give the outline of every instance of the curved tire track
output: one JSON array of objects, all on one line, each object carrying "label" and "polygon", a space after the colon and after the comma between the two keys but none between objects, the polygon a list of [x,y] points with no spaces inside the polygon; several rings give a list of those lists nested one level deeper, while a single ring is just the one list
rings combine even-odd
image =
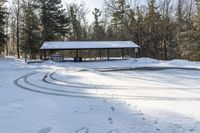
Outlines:
[{"label": "curved tire track", "polygon": [[[15,80],[14,83],[15,85],[25,90],[26,90],[39,93],[44,94],[60,96],[74,97],[81,98],[112,98],[113,96],[112,94],[106,95],[102,94],[90,93],[82,92],[70,91],[54,89],[50,88],[37,85],[32,83],[28,81],[28,77],[32,76],[33,75],[38,74],[36,73],[31,73],[27,74]],[[30,88],[20,84],[19,81],[21,80],[25,81],[23,82],[31,86],[42,89],[43,90],[38,90]],[[123,99],[119,97],[121,97],[130,99],[132,96],[125,95],[121,95],[115,98],[118,99]],[[48,83],[56,85],[58,84],[55,84],[46,80],[44,80],[47,84]],[[62,94],[60,93],[48,92],[50,91],[63,92]],[[47,73],[42,80],[43,81],[43,79],[48,77],[48,73]],[[72,86],[68,86],[66,87],[70,87]],[[68,93],[70,94],[64,94],[66,93]],[[74,94],[71,94],[69,93],[73,93]],[[89,95],[90,95],[90,96],[86,96]],[[91,95],[96,95],[94,96]],[[76,95],[77,94],[79,95]]]},{"label": "curved tire track", "polygon": [[[73,82],[65,81],[58,79],[53,76],[54,74],[55,76],[56,72],[52,72],[54,73],[46,74],[50,76],[49,77],[51,80],[57,81],[61,83],[62,83],[64,84],[54,83],[53,83],[54,85],[64,86],[78,88],[94,89],[116,89],[114,90],[119,89],[119,90],[121,89],[126,90],[124,89],[129,90],[134,90],[131,88],[136,86],[119,86],[113,87],[109,85],[103,85],[89,86],[85,86],[83,85],[85,84],[81,84],[84,86],[79,86],[76,85],[81,83]],[[53,84],[51,83],[53,82],[51,82],[47,81],[47,78],[48,76],[47,76],[45,77],[44,77],[43,81],[47,83]],[[74,85],[64,85],[66,84],[76,84]]]},{"label": "curved tire track", "polygon": [[[143,96],[125,95],[114,95],[110,94],[106,95],[93,93],[87,93],[77,92],[79,93],[72,91],[66,91],[55,89],[50,88],[37,85],[34,84],[29,82],[28,79],[29,77],[34,75],[38,73],[35,72],[33,73],[29,73],[25,75],[20,77],[14,81],[13,82],[15,85],[22,89],[33,92],[42,94],[58,96],[70,97],[79,98],[96,99],[107,98],[122,99],[126,99],[143,100],[160,100],[177,101],[200,101],[200,98],[180,97],[163,97],[147,96]],[[24,82],[25,83],[36,88],[38,89],[32,89],[34,88],[27,87],[19,83],[22,79]],[[43,79],[48,77],[48,72],[44,77]],[[51,84],[58,85],[56,84],[52,83],[48,81],[45,83],[49,83]],[[75,93],[73,94],[65,94],[67,93]],[[53,92],[48,92],[50,91],[55,91]],[[76,94],[80,94],[81,95],[76,95]],[[96,96],[93,96],[91,95],[95,95]],[[89,95],[90,95],[90,96],[86,96]],[[43,90],[40,90],[41,89]],[[59,92],[61,93],[58,93]]]},{"label": "curved tire track", "polygon": [[26,78],[24,77],[29,77],[37,73],[30,73],[25,75],[21,77],[20,77],[13,82],[15,85],[22,89],[27,90],[29,91],[38,93],[43,94],[51,95],[58,96],[72,97],[79,98],[95,98],[97,97],[87,96],[80,96],[70,95],[64,94],[54,93],[38,90],[37,90],[27,87],[24,86],[19,83],[20,80]]}]

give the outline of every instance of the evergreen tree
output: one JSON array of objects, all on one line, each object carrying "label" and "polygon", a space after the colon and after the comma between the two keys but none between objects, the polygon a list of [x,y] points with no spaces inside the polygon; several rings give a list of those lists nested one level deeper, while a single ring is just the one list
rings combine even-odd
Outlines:
[{"label": "evergreen tree", "polygon": [[0,0],[0,55],[1,53],[4,49],[4,44],[5,46],[7,36],[6,36],[5,32],[5,28],[6,22],[5,23],[6,14],[7,14],[4,7],[5,1],[4,0]]},{"label": "evergreen tree", "polygon": [[184,14],[184,0],[178,0],[177,6],[176,17],[176,32],[177,48],[177,57],[180,58],[181,58],[181,50],[180,52],[181,48],[182,40],[181,36],[181,32],[183,32],[183,28],[185,23]]},{"label": "evergreen tree", "polygon": [[131,6],[127,4],[125,0],[119,0],[113,1],[111,0],[106,2],[108,12],[111,12],[112,16],[111,21],[111,23],[113,27],[113,31],[115,32],[116,36],[116,40],[130,40],[132,36],[136,37],[136,34],[134,30],[133,24],[135,20],[134,16],[134,12],[133,11],[130,7]]},{"label": "evergreen tree", "polygon": [[147,53],[147,57],[148,56],[155,58],[159,58],[160,46],[160,40],[161,36],[159,32],[160,24],[160,15],[157,10],[156,3],[156,1],[154,0],[149,0],[148,3],[148,8],[147,15],[145,17],[145,28],[147,36],[146,35],[145,42],[145,49]]},{"label": "evergreen tree", "polygon": [[40,6],[41,14],[40,18],[42,23],[42,27],[43,29],[42,34],[43,42],[46,41],[51,41],[60,40],[62,35],[63,38],[68,32],[68,30],[66,30],[68,26],[69,21],[68,20],[67,16],[65,14],[65,10],[63,9],[63,5],[61,4],[61,0],[38,0]]},{"label": "evergreen tree", "polygon": [[88,40],[88,32],[87,30],[89,29],[87,24],[86,15],[88,11],[87,7],[86,9],[85,7],[85,3],[83,2],[79,4],[75,4],[75,3],[67,5],[68,12],[70,20],[70,27],[69,31],[71,32],[70,39],[71,40],[75,41],[77,40],[81,41],[82,40]]},{"label": "evergreen tree", "polygon": [[28,54],[31,59],[36,59],[36,55],[39,54],[39,49],[41,45],[39,27],[39,20],[37,16],[36,15],[36,4],[31,0],[27,0],[29,1],[24,1],[23,4],[22,8],[23,10],[20,34],[21,35],[20,39],[21,49],[23,53]]},{"label": "evergreen tree", "polygon": [[72,39],[70,40],[80,40],[78,41],[82,40],[81,33],[81,26],[80,22],[77,18],[77,11],[76,13],[77,9],[76,10],[77,6],[77,5],[74,4],[73,6],[70,6],[70,20],[72,27],[72,31],[73,29],[72,34]]},{"label": "evergreen tree", "polygon": [[161,53],[161,59],[163,59],[167,60],[171,57],[169,57],[171,49],[169,49],[169,47],[173,47],[174,43],[174,41],[173,36],[175,35],[174,30],[175,27],[170,17],[170,13],[172,12],[172,1],[170,0],[166,0],[160,3],[161,7],[160,9],[161,15],[161,27],[160,31],[161,35],[161,50],[160,55]]},{"label": "evergreen tree", "polygon": [[200,0],[196,0],[196,6],[197,12],[194,16],[194,20],[190,19],[187,21],[187,29],[184,33],[183,35],[184,41],[181,51],[182,51],[182,57],[186,59],[193,60],[200,60]]}]

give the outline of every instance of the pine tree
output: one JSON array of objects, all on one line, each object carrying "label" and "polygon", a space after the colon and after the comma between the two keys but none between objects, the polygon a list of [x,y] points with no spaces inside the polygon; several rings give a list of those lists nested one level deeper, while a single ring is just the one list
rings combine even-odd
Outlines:
[{"label": "pine tree", "polygon": [[75,3],[67,5],[68,17],[69,15],[70,21],[70,26],[69,30],[71,34],[70,35],[70,40],[75,41],[80,40],[78,41],[88,40],[88,33],[87,29],[89,29],[87,24],[86,15],[88,13],[88,9],[86,8],[85,7],[85,3],[83,2],[79,4],[77,4]]},{"label": "pine tree", "polygon": [[[196,13],[193,17],[195,18],[191,21],[192,20],[188,21],[187,22],[187,32],[185,31],[183,35],[184,39],[184,43],[182,44],[185,44],[181,47],[182,52],[182,56],[183,58],[188,57],[187,59],[192,60],[200,60],[200,27],[199,29],[200,25],[200,0],[195,0],[196,8]],[[188,36],[189,35],[191,36]]]},{"label": "pine tree", "polygon": [[65,15],[65,11],[63,8],[63,4],[62,6],[61,0],[38,0],[40,6],[41,14],[40,18],[42,23],[43,33],[42,32],[43,41],[51,41],[60,40],[62,35],[63,38],[68,32],[68,30],[66,30],[68,26],[69,21],[68,20],[67,16]]},{"label": "pine tree", "polygon": [[175,36],[174,29],[175,26],[174,25],[171,20],[170,15],[172,7],[172,1],[170,0],[166,0],[160,3],[161,7],[160,11],[161,13],[161,27],[160,31],[161,35],[161,59],[163,59],[168,60],[169,58],[170,49],[168,48],[172,46],[174,42],[172,41],[174,41],[173,36]]},{"label": "pine tree", "polygon": [[134,13],[132,9],[131,10],[130,5],[127,4],[125,0],[119,0],[113,1],[111,0],[106,2],[108,12],[111,12],[112,16],[111,21],[112,27],[113,25],[113,30],[116,34],[116,39],[119,40],[131,40],[129,39],[133,36],[136,36],[136,34],[134,30],[134,26],[133,28],[132,25],[130,25],[134,20]]},{"label": "pine tree", "polygon": [[0,55],[2,51],[3,51],[5,43],[6,43],[6,39],[7,37],[5,33],[5,29],[6,21],[5,23],[6,14],[7,14],[4,7],[5,1],[4,0],[0,0]]},{"label": "pine tree", "polygon": [[36,15],[36,5],[32,0],[28,0],[26,3],[25,0],[22,7],[23,11],[22,18],[20,34],[21,34],[20,40],[21,48],[22,52],[25,53],[25,57],[28,54],[31,59],[36,59],[36,55],[39,54],[39,50],[41,41],[40,37],[39,28],[39,20],[37,16]]},{"label": "pine tree", "polygon": [[73,4],[75,5],[70,6],[70,19],[72,27],[72,39],[70,40],[80,40],[78,41],[82,40],[81,33],[81,26],[80,22],[77,18],[77,12],[75,12],[75,11],[77,7],[76,6],[78,5]]},{"label": "pine tree", "polygon": [[177,34],[176,32],[177,47],[177,57],[180,58],[181,58],[181,47],[182,41],[181,36],[181,32],[183,32],[184,22],[185,24],[184,14],[184,10],[183,8],[184,4],[184,0],[178,0],[177,6],[176,17],[176,30]]},{"label": "pine tree", "polygon": [[[57,27],[56,31],[58,35],[56,36],[58,36],[58,40],[61,41],[67,40],[66,39],[68,32],[69,34],[70,27],[69,29],[69,24],[70,22],[68,17],[66,17],[67,15],[65,13],[58,13],[57,20]],[[64,10],[60,11],[62,12]]]},{"label": "pine tree", "polygon": [[155,0],[149,0],[148,3],[148,11],[146,16],[145,17],[145,25],[146,35],[147,35],[145,39],[145,49],[147,53],[147,57],[148,56],[155,58],[159,58],[160,44],[160,40],[161,36],[159,32],[160,24],[160,15],[157,11],[156,2]]}]

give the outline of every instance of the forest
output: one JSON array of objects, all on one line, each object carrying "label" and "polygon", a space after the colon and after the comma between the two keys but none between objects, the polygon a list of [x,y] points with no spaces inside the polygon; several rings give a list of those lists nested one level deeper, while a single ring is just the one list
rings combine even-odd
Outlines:
[{"label": "forest", "polygon": [[[139,4],[138,0],[105,0],[101,10],[94,7],[90,10],[84,2],[78,4],[74,3],[69,4],[60,0],[12,0],[8,1],[4,0],[0,0],[0,54],[14,55],[21,59],[26,54],[33,59],[40,55],[40,48],[44,41],[125,41],[132,41],[136,43],[140,46],[140,57],[147,57],[164,60],[179,59],[185,59],[195,61],[200,60],[200,0],[146,0],[146,4]],[[92,13],[93,17],[93,21],[88,19],[88,14]]]}]

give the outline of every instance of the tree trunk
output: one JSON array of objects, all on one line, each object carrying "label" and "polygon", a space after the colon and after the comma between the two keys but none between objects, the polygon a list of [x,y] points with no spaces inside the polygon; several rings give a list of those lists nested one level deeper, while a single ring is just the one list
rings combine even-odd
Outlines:
[{"label": "tree trunk", "polygon": [[167,60],[168,60],[167,47],[166,41],[164,41],[164,53],[165,57],[164,55],[166,61]]},{"label": "tree trunk", "polygon": [[20,54],[19,43],[19,18],[20,6],[19,8],[20,4],[19,6],[19,0],[18,0],[18,4],[17,2],[18,6],[17,9],[18,7],[17,12],[17,58],[20,58]]}]

